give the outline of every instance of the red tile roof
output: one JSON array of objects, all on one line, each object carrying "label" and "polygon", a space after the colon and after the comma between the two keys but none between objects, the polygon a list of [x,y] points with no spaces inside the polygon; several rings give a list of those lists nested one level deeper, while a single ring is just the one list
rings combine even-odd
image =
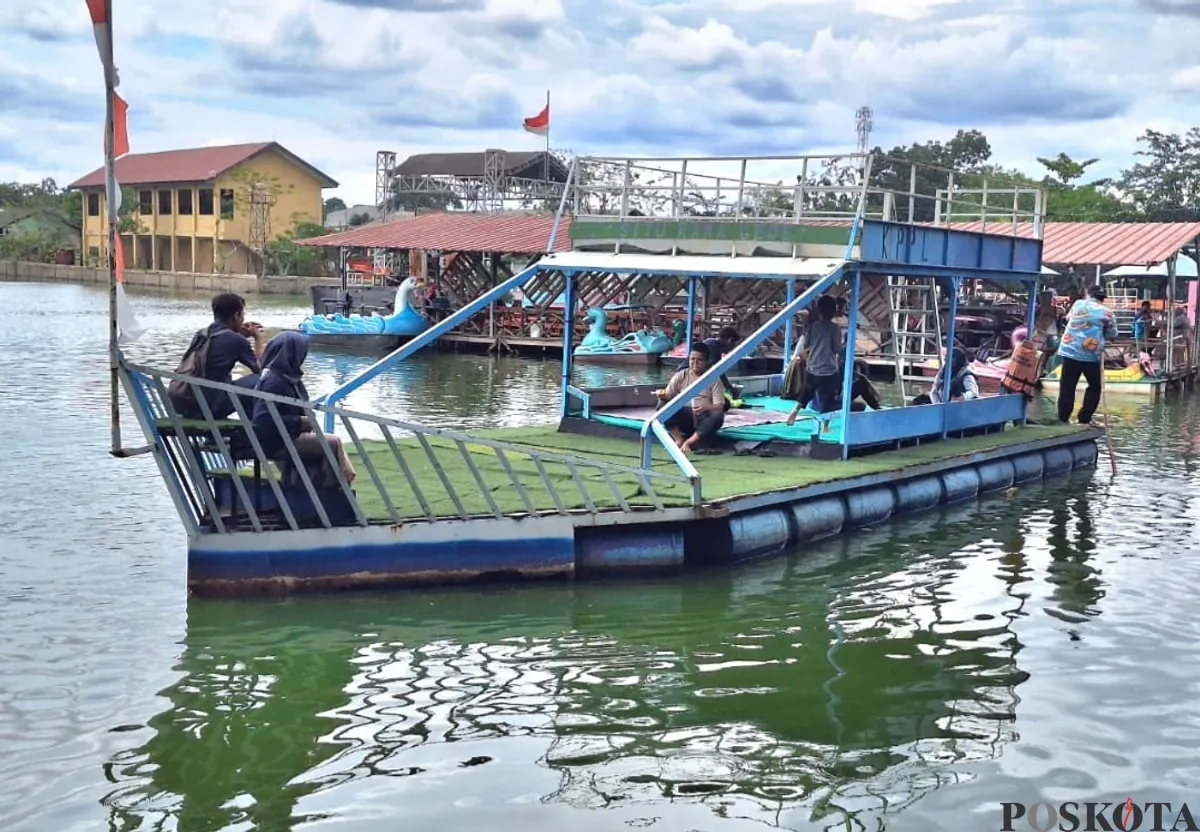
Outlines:
[{"label": "red tile roof", "polygon": [[[116,179],[123,186],[165,183],[186,183],[211,181],[229,169],[269,149],[273,149],[309,171],[322,181],[323,187],[337,187],[339,183],[275,142],[265,142],[167,151],[141,154],[129,154],[116,161]],[[104,174],[102,166],[72,183],[70,189],[104,187]]]},{"label": "red tile roof", "polygon": [[[375,248],[437,250],[456,252],[489,252],[519,254],[545,253],[554,224],[554,217],[542,215],[492,214],[438,212],[296,241],[301,245]],[[571,250],[570,218],[563,216],[554,245],[555,252]]]}]

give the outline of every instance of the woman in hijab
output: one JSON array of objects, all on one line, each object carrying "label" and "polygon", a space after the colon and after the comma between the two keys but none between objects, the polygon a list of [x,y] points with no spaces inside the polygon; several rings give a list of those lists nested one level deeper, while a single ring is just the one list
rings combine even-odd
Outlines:
[{"label": "woman in hijab", "polygon": [[[264,350],[261,361],[262,373],[256,389],[279,396],[309,401],[309,396],[302,379],[303,373],[302,366],[308,354],[309,337],[301,332],[286,331],[278,334],[269,341]],[[323,459],[323,449],[306,412],[299,406],[278,403],[274,404],[286,430],[302,459]],[[267,456],[273,458],[288,458],[283,440],[265,400],[256,400],[252,416],[255,431]],[[356,472],[346,453],[341,438],[331,434],[324,434],[326,440],[337,456],[342,473],[348,483],[354,480]]]},{"label": "woman in hijab", "polygon": [[[979,390],[977,381],[970,369],[970,362],[965,349],[956,346],[951,353],[951,366],[950,399],[954,400],[958,399],[967,400],[979,398]],[[931,394],[932,403],[940,403],[942,399],[942,389],[944,381],[944,376],[940,371]]]}]

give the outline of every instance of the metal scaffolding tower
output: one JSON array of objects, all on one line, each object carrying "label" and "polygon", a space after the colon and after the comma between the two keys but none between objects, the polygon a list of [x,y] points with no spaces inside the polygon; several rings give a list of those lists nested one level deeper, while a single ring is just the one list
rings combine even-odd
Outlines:
[{"label": "metal scaffolding tower", "polygon": [[871,108],[864,106],[858,109],[855,114],[856,118],[856,128],[858,136],[858,152],[864,154],[868,152],[869,146],[869,136],[873,128],[873,114]]},{"label": "metal scaffolding tower", "polygon": [[[388,222],[395,211],[394,190],[392,186],[393,171],[396,165],[396,152],[381,150],[376,154],[376,176],[375,199],[379,222]],[[389,250],[376,248],[372,253],[374,275],[391,274],[395,264],[394,253]]]}]

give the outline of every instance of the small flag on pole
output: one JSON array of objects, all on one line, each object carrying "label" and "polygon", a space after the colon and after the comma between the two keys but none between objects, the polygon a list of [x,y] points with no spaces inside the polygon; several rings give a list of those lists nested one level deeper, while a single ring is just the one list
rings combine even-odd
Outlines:
[{"label": "small flag on pole", "polygon": [[113,95],[114,111],[114,147],[113,158],[119,158],[130,153],[127,122],[128,104],[114,91]]},{"label": "small flag on pole", "polygon": [[533,117],[525,118],[523,122],[523,128],[528,132],[538,135],[544,136],[548,135],[550,124],[550,106],[548,102],[543,110],[537,115]]},{"label": "small flag on pole", "polygon": [[[108,12],[109,0],[86,0],[105,77],[107,94],[110,98],[112,147],[108,140],[110,123],[106,121],[103,145],[105,155],[105,186],[109,222],[113,227],[118,223],[121,204],[120,185],[116,178],[115,160],[130,153],[127,120],[128,104],[115,92],[119,79],[112,56],[113,45],[111,21]],[[113,271],[117,327],[121,342],[137,340],[147,329],[139,321],[124,291],[124,254],[122,236],[118,232],[113,236],[112,267]]]}]

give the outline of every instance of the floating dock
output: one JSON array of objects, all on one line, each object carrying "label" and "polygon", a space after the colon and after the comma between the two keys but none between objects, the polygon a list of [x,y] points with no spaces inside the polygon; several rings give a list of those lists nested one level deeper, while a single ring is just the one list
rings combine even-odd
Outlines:
[{"label": "floating dock", "polygon": [[[958,297],[965,279],[1020,286],[1028,295],[1027,318],[1031,324],[1041,265],[1044,194],[1034,189],[983,188],[981,202],[949,180],[926,193],[883,189],[871,166],[899,163],[870,155],[765,160],[772,165],[827,171],[834,164],[847,165],[836,187],[822,173],[782,199],[766,200],[746,173],[750,159],[716,160],[742,173],[704,203],[722,219],[697,216],[683,198],[706,185],[677,177],[665,202],[639,203],[627,192],[599,199],[589,189],[613,190],[576,159],[558,215],[571,215],[572,247],[556,245],[557,219],[543,257],[486,291],[317,401],[300,402],[119,360],[118,371],[188,535],[188,587],[198,594],[234,594],[495,580],[667,574],[746,560],[907,514],[1095,466],[1099,430],[1078,425],[1028,425],[1026,400],[1015,393],[876,409],[854,403],[853,373],[843,370],[834,409],[797,408],[780,374],[748,379],[704,455],[684,454],[668,430],[681,408],[781,332],[790,353],[801,313],[826,294],[849,301],[842,366],[853,369],[860,318],[873,286],[894,285],[950,306],[945,342],[954,344]],[[466,434],[350,410],[340,403],[347,395],[530,283],[562,295],[562,374],[558,402],[546,402],[550,425]],[[576,321],[598,301],[577,291],[606,280],[686,291],[687,321],[692,322],[702,285],[782,288],[785,303],[667,403],[656,399],[649,384],[593,389],[576,387],[572,341]],[[316,430],[320,451],[306,458],[289,438],[282,454],[266,457],[249,414],[260,403],[284,434],[279,406],[301,407]],[[165,391],[174,380],[190,387],[207,418],[183,421]],[[206,403],[216,389],[231,394],[237,418],[217,421]],[[337,466],[334,433],[354,459],[359,476],[348,484]],[[985,218],[981,229],[965,232],[948,226],[957,209]],[[935,182],[947,172],[913,170],[903,182]],[[619,166],[627,172],[646,160],[628,160]],[[685,344],[697,340],[689,322]]]},{"label": "floating dock", "polygon": [[[308,514],[309,529],[256,536],[245,519],[231,535],[209,535],[189,552],[189,588],[201,594],[234,594],[527,578],[555,579],[672,574],[759,557],[908,514],[966,500],[1096,465],[1098,429],[1068,425],[1021,427],[969,438],[947,439],[874,456],[833,461],[727,454],[697,458],[696,467],[705,482],[705,501],[691,505],[690,483],[670,476],[671,461],[657,462],[649,490],[637,466],[640,449],[636,441],[570,435],[554,428],[505,429],[478,434],[464,456],[455,438],[428,438],[429,452],[415,439],[396,442],[397,455],[386,441],[362,442],[383,488],[361,490],[358,504],[368,523],[358,527],[348,504],[327,503],[334,527],[322,528],[314,512]],[[269,488],[243,472],[243,487],[264,513],[277,508]],[[232,514],[238,491],[225,480],[216,491],[223,509]],[[382,495],[415,492],[425,499],[391,509]],[[294,510],[304,495],[292,494]]]}]

